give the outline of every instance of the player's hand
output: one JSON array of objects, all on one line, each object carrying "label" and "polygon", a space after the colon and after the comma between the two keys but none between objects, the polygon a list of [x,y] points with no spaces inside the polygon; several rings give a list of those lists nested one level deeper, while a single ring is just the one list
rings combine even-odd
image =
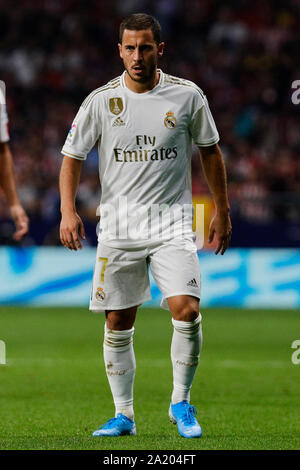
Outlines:
[{"label": "player's hand", "polygon": [[16,230],[13,236],[13,237],[16,241],[20,241],[23,236],[28,232],[29,226],[29,220],[24,209],[23,208],[20,204],[15,204],[10,207],[10,211],[16,227]]},{"label": "player's hand", "polygon": [[209,234],[208,243],[212,243],[215,233],[217,240],[217,247],[214,254],[218,254],[221,250],[221,255],[224,254],[229,245],[232,231],[232,227],[229,213],[226,211],[224,212],[220,212],[215,215],[211,221],[209,230]]},{"label": "player's hand", "polygon": [[60,226],[60,237],[62,245],[72,250],[82,249],[82,245],[80,239],[85,240],[85,232],[83,223],[79,215],[75,212],[63,214]]}]

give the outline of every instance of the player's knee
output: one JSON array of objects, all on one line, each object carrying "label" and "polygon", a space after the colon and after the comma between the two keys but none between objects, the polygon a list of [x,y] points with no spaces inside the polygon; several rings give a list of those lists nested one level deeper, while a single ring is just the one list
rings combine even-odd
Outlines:
[{"label": "player's knee", "polygon": [[135,316],[136,316],[134,311],[107,311],[106,314],[106,324],[109,329],[114,330],[120,331],[123,330],[128,330],[132,328],[134,324],[135,320]]},{"label": "player's knee", "polygon": [[193,321],[199,316],[199,302],[198,300],[193,298],[189,298],[184,301],[181,302],[173,309],[172,314],[173,318],[178,321],[192,322]]}]

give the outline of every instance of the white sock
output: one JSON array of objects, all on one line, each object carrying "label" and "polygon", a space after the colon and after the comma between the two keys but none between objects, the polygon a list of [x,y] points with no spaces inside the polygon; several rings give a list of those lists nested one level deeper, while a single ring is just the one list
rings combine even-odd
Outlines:
[{"label": "white sock", "polygon": [[174,328],[171,347],[171,356],[173,367],[173,389],[171,401],[174,404],[184,400],[190,401],[190,391],[199,360],[202,341],[201,314],[194,321],[190,322],[179,321],[172,319],[172,321]]},{"label": "white sock", "polygon": [[105,322],[104,335],[104,340],[103,349],[106,372],[115,405],[115,417],[120,412],[132,420],[134,420],[133,399],[133,388],[136,365],[135,357],[133,347],[133,339],[134,329],[117,331],[108,329]]}]

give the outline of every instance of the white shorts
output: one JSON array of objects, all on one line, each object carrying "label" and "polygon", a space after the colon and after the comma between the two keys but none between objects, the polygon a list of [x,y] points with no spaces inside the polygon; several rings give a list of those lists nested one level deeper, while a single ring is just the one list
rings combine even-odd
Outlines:
[{"label": "white shorts", "polygon": [[161,242],[153,247],[138,249],[120,249],[109,246],[101,241],[98,245],[89,310],[98,313],[108,310],[119,310],[140,305],[151,298],[148,268],[150,268],[154,279],[163,295],[161,307],[169,310],[167,298],[178,295],[190,295],[200,299],[201,277],[196,245],[192,240],[177,239],[166,242]]}]

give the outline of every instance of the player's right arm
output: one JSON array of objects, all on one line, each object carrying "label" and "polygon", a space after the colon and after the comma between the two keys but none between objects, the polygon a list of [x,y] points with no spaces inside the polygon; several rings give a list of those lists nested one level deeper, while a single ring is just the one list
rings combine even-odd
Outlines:
[{"label": "player's right arm", "polygon": [[64,157],[61,168],[59,181],[61,201],[61,214],[60,237],[62,244],[71,250],[81,249],[82,245],[80,239],[85,239],[85,233],[82,221],[76,211],[75,200],[80,178],[82,163],[101,135],[100,107],[97,100],[94,100],[94,93],[91,93],[82,104],[73,122],[63,147],[62,150]]},{"label": "player's right arm", "polygon": [[82,161],[77,159],[65,156],[64,157],[61,168],[59,180],[61,203],[61,211],[60,238],[63,245],[71,250],[75,250],[83,248],[80,239],[80,237],[85,240],[85,232],[83,223],[76,211],[75,200],[80,178],[82,163]]}]

